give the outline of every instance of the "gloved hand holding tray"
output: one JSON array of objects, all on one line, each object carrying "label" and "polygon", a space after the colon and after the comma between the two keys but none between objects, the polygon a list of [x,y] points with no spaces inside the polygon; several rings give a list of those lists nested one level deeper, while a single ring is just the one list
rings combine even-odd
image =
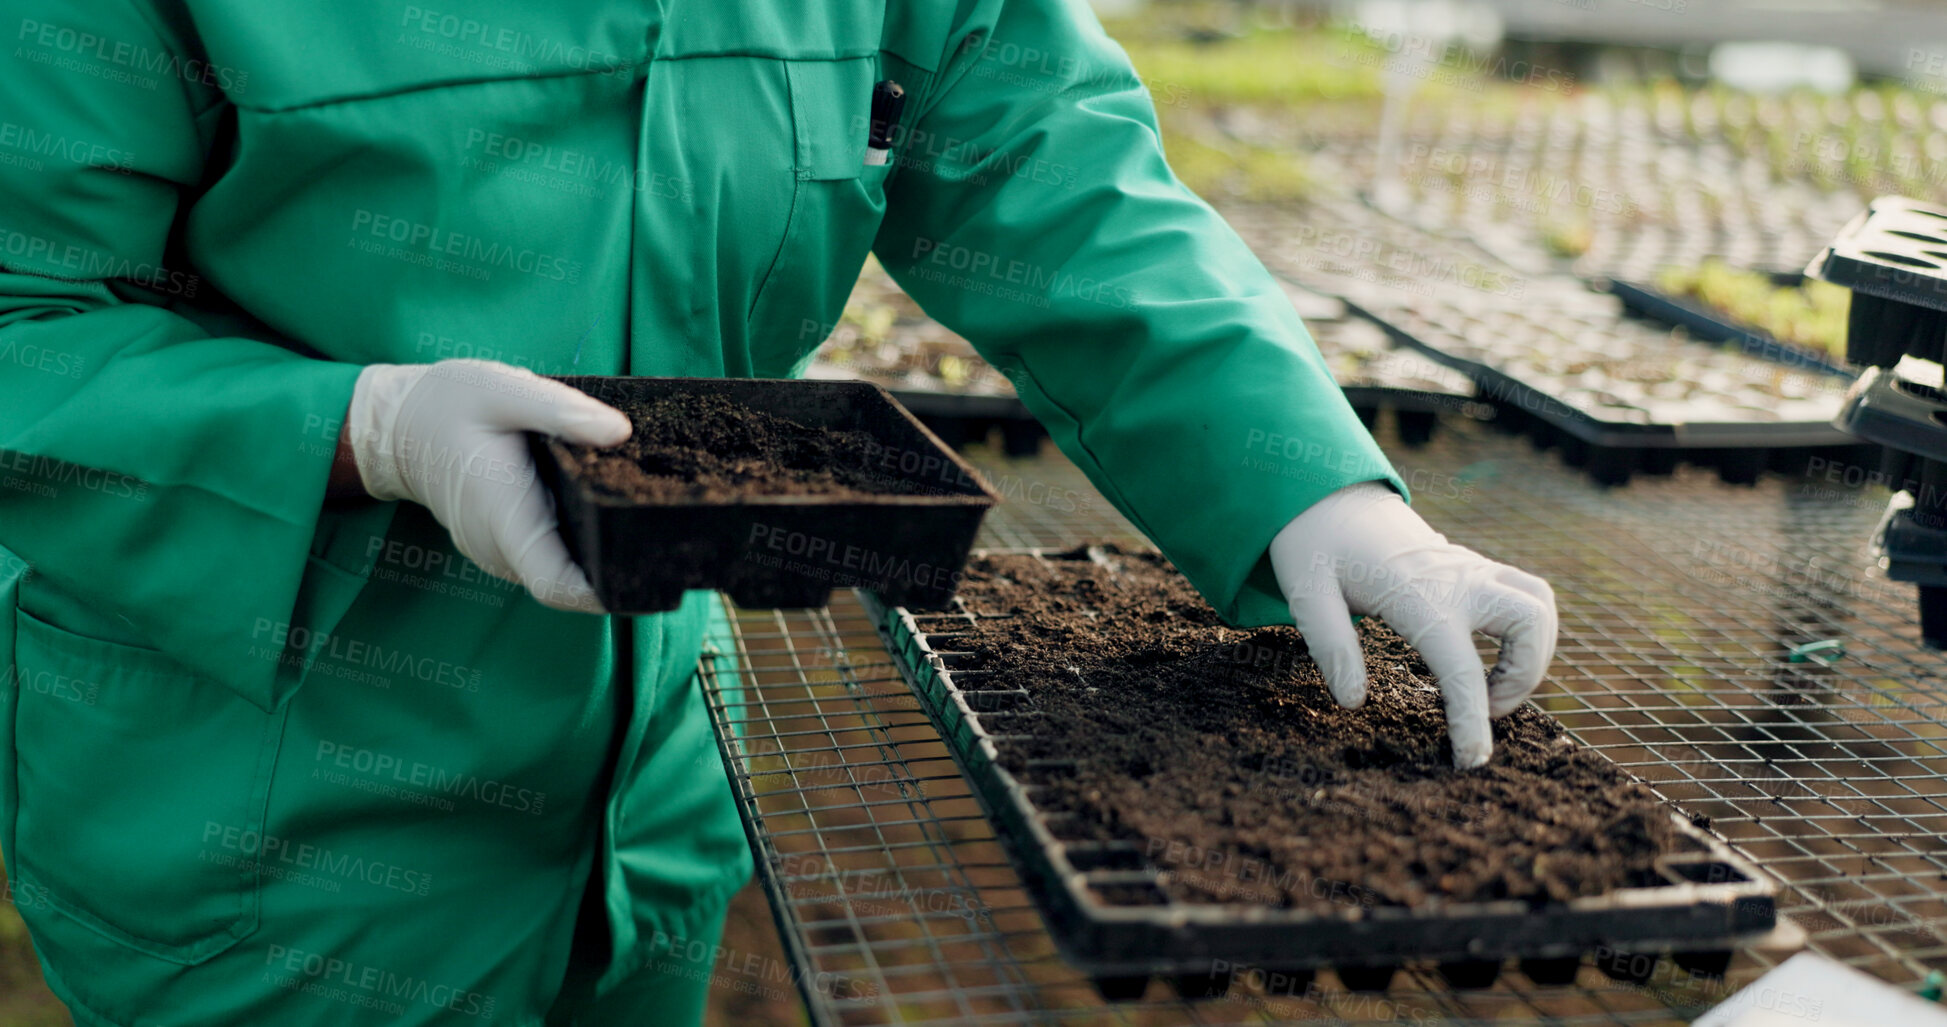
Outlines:
[{"label": "gloved hand holding tray", "polygon": [[869,587],[902,604],[936,608],[950,599],[981,519],[997,498],[967,466],[879,387],[861,382],[583,376],[559,379],[625,412],[636,425],[631,439],[616,448],[596,449],[538,435],[530,437],[541,478],[554,491],[563,538],[608,612],[638,614],[675,609],[688,589],[719,588],[745,608],[822,606],[833,587]]},{"label": "gloved hand holding tray", "polygon": [[1722,973],[1732,950],[1777,926],[1771,882],[1601,754],[1576,744],[1551,717],[1530,705],[1497,722],[1494,758],[1479,770],[1454,771],[1438,689],[1419,655],[1371,617],[1361,626],[1371,698],[1357,711],[1337,706],[1291,628],[1229,629],[1171,566],[1153,553],[1097,548],[1060,553],[975,554],[953,612],[926,615],[869,603],[898,661],[997,825],[1063,952],[1112,996],[1136,993],[1150,974],[1168,975],[1188,995],[1222,991],[1232,970],[1274,971],[1300,990],[1316,968],[1330,966],[1350,989],[1383,989],[1401,963],[1434,963],[1455,987],[1490,985],[1510,958],[1537,984],[1564,984],[1588,953],[1611,977],[1646,979],[1663,953],[1695,972]]}]

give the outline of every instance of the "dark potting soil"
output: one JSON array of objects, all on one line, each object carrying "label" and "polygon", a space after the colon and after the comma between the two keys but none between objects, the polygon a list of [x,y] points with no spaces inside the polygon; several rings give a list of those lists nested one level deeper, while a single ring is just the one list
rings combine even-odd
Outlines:
[{"label": "dark potting soil", "polygon": [[876,470],[873,458],[883,449],[870,433],[813,427],[747,407],[721,396],[690,394],[616,404],[635,424],[632,437],[619,446],[607,448],[569,446],[570,457],[580,474],[602,493],[627,500],[649,503],[689,500],[729,502],[748,497],[782,495],[852,496],[911,494],[922,490],[915,484]]},{"label": "dark potting soil", "polygon": [[[1371,617],[1360,626],[1370,679],[1366,706],[1347,711],[1333,701],[1295,629],[1227,629],[1181,576],[1155,555],[1100,549],[1117,572],[1087,559],[988,556],[969,564],[959,595],[977,614],[1009,614],[935,645],[973,654],[967,668],[992,672],[967,687],[1025,689],[1029,704],[981,714],[990,731],[1025,737],[1000,743],[1001,763],[1036,789],[1032,801],[1045,812],[1067,811],[1055,832],[1066,840],[1131,842],[1164,876],[1163,892],[1175,901],[1264,904],[1278,907],[1417,906],[1429,900],[1562,900],[1662,882],[1651,866],[1658,854],[1688,846],[1652,792],[1600,754],[1573,743],[1555,721],[1530,705],[1495,723],[1495,753],[1484,769],[1455,770],[1436,681],[1415,650]],[[1117,889],[1108,902],[1143,902],[1142,890]]]}]

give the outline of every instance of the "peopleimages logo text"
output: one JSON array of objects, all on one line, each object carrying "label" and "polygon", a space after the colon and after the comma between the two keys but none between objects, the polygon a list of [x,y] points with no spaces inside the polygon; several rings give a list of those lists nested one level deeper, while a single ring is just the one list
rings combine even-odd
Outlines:
[{"label": "peopleimages logo text", "polygon": [[422,253],[450,257],[477,265],[504,268],[567,284],[579,283],[584,266],[582,262],[561,256],[484,240],[478,236],[452,232],[434,225],[386,215],[365,209],[354,211],[351,227],[355,236],[364,235],[398,244]]},{"label": "peopleimages logo text", "polygon": [[50,52],[93,60],[102,64],[213,87],[232,94],[242,91],[248,80],[248,72],[212,64],[207,61],[179,56],[171,52],[146,47],[124,40],[116,40],[93,32],[23,18],[16,40]]}]

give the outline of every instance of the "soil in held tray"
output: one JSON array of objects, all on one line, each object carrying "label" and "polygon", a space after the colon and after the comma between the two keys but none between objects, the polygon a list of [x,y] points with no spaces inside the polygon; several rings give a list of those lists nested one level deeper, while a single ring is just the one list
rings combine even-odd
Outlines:
[{"label": "soil in held tray", "polygon": [[725,503],[752,496],[805,495],[852,497],[921,492],[917,484],[876,470],[884,448],[870,433],[809,426],[750,408],[722,396],[687,394],[615,404],[634,422],[634,433],[623,445],[607,448],[569,446],[570,460],[600,493],[644,503],[698,500]]},{"label": "soil in held tray", "polygon": [[[1000,743],[1001,763],[1035,788],[1032,801],[1044,812],[1071,812],[1053,828],[1063,840],[1131,842],[1164,875],[1163,892],[1175,901],[1264,904],[1281,907],[1417,906],[1434,897],[1457,901],[1517,899],[1541,903],[1660,883],[1651,861],[1686,844],[1653,793],[1600,754],[1573,743],[1555,721],[1530,705],[1495,723],[1495,753],[1484,769],[1455,770],[1436,681],[1413,649],[1371,617],[1360,626],[1370,678],[1367,704],[1343,710],[1332,698],[1293,628],[1228,629],[1177,572],[1157,556],[1102,549],[1116,570],[1082,559],[988,556],[970,564],[959,594],[976,614],[1002,615],[935,645],[972,654],[965,688],[1026,690],[1028,702],[981,714],[990,731],[1021,737]],[[1137,887],[1101,893],[1110,902],[1156,901]]]}]

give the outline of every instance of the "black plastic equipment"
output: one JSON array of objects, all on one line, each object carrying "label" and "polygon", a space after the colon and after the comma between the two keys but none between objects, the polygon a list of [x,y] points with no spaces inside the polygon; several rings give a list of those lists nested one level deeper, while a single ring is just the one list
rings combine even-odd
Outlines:
[{"label": "black plastic equipment", "polygon": [[[1765,469],[1801,472],[1809,455],[1838,460],[1873,459],[1872,453],[1823,419],[1787,419],[1725,407],[1718,415],[1678,420],[1658,417],[1652,410],[1620,402],[1605,404],[1574,397],[1558,383],[1532,381],[1496,363],[1496,345],[1481,338],[1494,329],[1440,324],[1449,313],[1429,306],[1390,321],[1377,317],[1395,338],[1462,372],[1476,383],[1477,398],[1495,405],[1495,425],[1504,431],[1525,434],[1540,448],[1559,447],[1565,461],[1604,485],[1625,485],[1636,473],[1670,473],[1680,461],[1714,467],[1724,482],[1754,484]],[[1672,323],[1668,307],[1652,303],[1641,289],[1618,292],[1626,312],[1618,316],[1583,315],[1571,328],[1561,328],[1562,314],[1546,311],[1504,311],[1494,316],[1518,320],[1529,330],[1567,330],[1574,336],[1597,331],[1610,332],[1620,345],[1637,335],[1667,345],[1671,328],[1682,328],[1699,343],[1740,343],[1752,373],[1800,376],[1806,392],[1843,387],[1851,373],[1782,346],[1751,346],[1748,331],[1720,322]]]},{"label": "black plastic equipment", "polygon": [[[1092,977],[1105,996],[1139,993],[1150,975],[1169,976],[1184,996],[1220,993],[1231,970],[1255,969],[1295,976],[1329,965],[1352,990],[1383,989],[1401,963],[1435,963],[1455,987],[1486,987],[1508,958],[1546,970],[1589,953],[1626,953],[1620,974],[1669,954],[1704,961],[1771,931],[1777,923],[1773,882],[1715,838],[1672,814],[1691,847],[1658,866],[1662,882],[1568,902],[1535,906],[1515,901],[1351,910],[1335,915],[1257,905],[1188,904],[1166,900],[1157,884],[1161,874],[1138,845],[1062,841],[1032,798],[1032,787],[1000,764],[996,731],[984,724],[983,711],[1003,711],[1018,691],[976,676],[962,684],[950,668],[952,627],[979,618],[978,610],[918,615],[867,593],[865,603],[903,674],[952,751],[1031,891],[1063,956]],[[1037,554],[1055,562],[1090,559],[1086,550]],[[1111,901],[1103,890],[1122,897],[1141,893],[1143,905]]]},{"label": "black plastic equipment", "polygon": [[1853,293],[1848,326],[1848,358],[1870,368],[1853,386],[1834,424],[1852,435],[1886,447],[1882,470],[1887,483],[1910,498],[1896,497],[1878,534],[1880,557],[1891,579],[1919,584],[1922,637],[1933,648],[1947,648],[1947,506],[1947,399],[1942,364],[1947,358],[1947,210],[1906,198],[1884,197],[1874,201],[1809,266],[1806,274],[1848,287]]},{"label": "black plastic equipment", "polygon": [[897,491],[866,496],[780,495],[635,503],[600,493],[571,472],[565,443],[555,438],[529,434],[541,478],[554,491],[565,541],[608,612],[638,614],[676,609],[689,589],[720,589],[745,608],[821,607],[834,587],[868,587],[904,603],[933,608],[949,601],[982,519],[998,499],[973,470],[880,387],[862,382],[580,376],[559,380],[609,402],[692,394],[720,395],[748,408],[814,427],[863,431],[879,442],[867,469],[898,484]]}]

